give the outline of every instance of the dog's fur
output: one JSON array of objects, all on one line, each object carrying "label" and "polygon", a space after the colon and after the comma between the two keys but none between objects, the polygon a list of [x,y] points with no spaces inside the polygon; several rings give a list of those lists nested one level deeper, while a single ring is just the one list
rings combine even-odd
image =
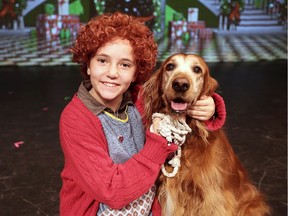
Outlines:
[{"label": "dog's fur", "polygon": [[[192,133],[188,134],[182,148],[181,166],[176,176],[172,178],[167,178],[161,173],[158,180],[158,190],[157,194],[162,210],[162,216],[259,216],[270,215],[270,210],[268,205],[264,202],[263,197],[260,193],[251,183],[246,172],[233,150],[223,130],[211,131],[206,130],[203,122],[190,118],[185,112],[172,110],[171,101],[192,105],[200,96],[205,95],[211,96],[218,86],[217,81],[210,76],[208,67],[202,58],[196,55],[174,54],[164,61],[159,70],[153,74],[144,86],[145,118],[148,120],[147,125],[152,123],[152,114],[158,112],[172,115],[176,118],[186,118],[186,121],[192,130]],[[166,169],[172,168],[166,165]]]}]

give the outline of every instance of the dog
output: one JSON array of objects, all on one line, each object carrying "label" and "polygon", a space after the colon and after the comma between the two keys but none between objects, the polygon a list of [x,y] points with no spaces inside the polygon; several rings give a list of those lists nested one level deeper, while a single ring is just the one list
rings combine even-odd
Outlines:
[{"label": "dog", "polygon": [[[172,178],[168,178],[161,172],[157,181],[157,197],[161,207],[163,216],[259,216],[270,215],[270,208],[265,201],[263,195],[252,185],[244,168],[234,152],[223,130],[209,131],[205,127],[203,122],[192,118],[186,114],[186,110],[203,95],[211,96],[215,91],[218,86],[217,81],[210,76],[209,69],[204,60],[199,56],[191,54],[183,54],[179,53],[171,56],[165,60],[159,68],[144,85],[143,90],[143,95],[145,103],[144,114],[147,121],[147,125],[152,125],[152,113],[162,113],[171,115],[175,119],[179,118],[184,119],[193,132],[188,134],[182,147],[181,166],[176,176]],[[167,162],[164,167],[171,170],[171,167]]]}]

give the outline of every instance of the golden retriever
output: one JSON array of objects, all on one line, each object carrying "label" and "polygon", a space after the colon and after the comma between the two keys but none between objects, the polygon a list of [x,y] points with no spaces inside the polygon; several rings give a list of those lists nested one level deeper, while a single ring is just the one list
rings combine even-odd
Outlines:
[{"label": "golden retriever", "polygon": [[[208,67],[202,58],[196,55],[188,54],[174,54],[164,61],[159,70],[153,74],[144,86],[143,93],[145,104],[145,119],[148,119],[147,125],[151,125],[152,121],[152,114],[156,112],[168,114],[176,118],[186,118],[186,122],[193,131],[187,135],[185,143],[182,146],[181,166],[175,177],[169,179],[161,173],[158,179],[158,190],[157,194],[162,210],[162,216],[259,216],[270,215],[270,208],[265,202],[262,195],[251,183],[246,172],[233,150],[225,134],[222,130],[208,131],[202,122],[187,116],[185,112],[201,95],[206,95],[211,96],[214,92],[218,85],[216,80],[210,76]],[[165,164],[166,169],[171,170],[170,164]]]}]

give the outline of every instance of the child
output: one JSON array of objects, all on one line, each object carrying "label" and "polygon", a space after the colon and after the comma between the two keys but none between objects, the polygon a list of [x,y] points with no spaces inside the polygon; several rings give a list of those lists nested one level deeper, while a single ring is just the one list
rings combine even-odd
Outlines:
[{"label": "child", "polygon": [[[82,28],[72,49],[73,61],[82,64],[82,73],[85,79],[81,84],[77,93],[63,111],[60,120],[60,140],[65,158],[65,165],[61,174],[63,185],[60,194],[60,215],[135,215],[151,215],[156,216],[160,210],[157,204],[153,209],[153,202],[155,202],[155,183],[161,167],[168,155],[178,149],[175,144],[168,146],[166,139],[145,129],[140,114],[143,109],[141,99],[138,85],[148,79],[150,73],[156,65],[157,47],[151,31],[138,19],[118,12],[113,14],[105,14],[92,19],[86,26]],[[198,101],[194,109],[187,111],[190,115],[202,120],[210,119],[214,113],[215,105],[212,98],[208,97]],[[221,128],[224,120],[213,119],[209,121],[211,126],[219,124]],[[216,102],[216,110],[225,108],[223,102]]]}]

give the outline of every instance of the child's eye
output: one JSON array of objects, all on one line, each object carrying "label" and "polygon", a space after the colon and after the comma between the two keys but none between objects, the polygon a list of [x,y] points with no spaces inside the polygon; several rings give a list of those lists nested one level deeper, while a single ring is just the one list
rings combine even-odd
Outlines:
[{"label": "child's eye", "polygon": [[132,66],[130,64],[126,63],[122,63],[122,66],[125,67],[130,68]]},{"label": "child's eye", "polygon": [[100,63],[106,63],[107,62],[106,59],[100,58],[96,60]]},{"label": "child's eye", "polygon": [[134,65],[134,63],[130,61],[122,61],[121,63],[120,61],[120,66],[126,69],[129,69],[133,67]]}]

